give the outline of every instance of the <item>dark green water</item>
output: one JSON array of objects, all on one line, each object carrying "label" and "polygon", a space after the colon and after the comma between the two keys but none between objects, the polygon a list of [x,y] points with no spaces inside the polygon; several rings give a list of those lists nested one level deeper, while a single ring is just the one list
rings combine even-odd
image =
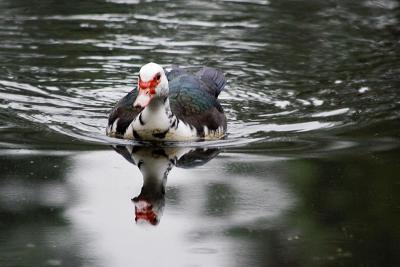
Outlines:
[{"label": "dark green water", "polygon": [[[400,2],[393,0],[327,1],[160,1],[106,0],[102,1],[0,0],[0,266],[400,266]],[[150,60],[166,66],[174,64],[194,70],[203,65],[218,67],[226,73],[230,82],[220,98],[229,119],[227,140],[215,142],[181,144],[179,148],[137,147],[135,143],[105,137],[105,129],[108,112],[115,102],[133,87],[139,67]],[[145,222],[138,211],[145,208],[150,203],[155,226]]]}]

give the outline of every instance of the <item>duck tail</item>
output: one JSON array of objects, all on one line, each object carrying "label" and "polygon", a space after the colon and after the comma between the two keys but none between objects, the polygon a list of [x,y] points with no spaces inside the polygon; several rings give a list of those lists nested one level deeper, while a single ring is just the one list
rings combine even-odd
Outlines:
[{"label": "duck tail", "polygon": [[211,88],[215,91],[214,92],[215,97],[219,97],[218,96],[225,86],[227,82],[227,81],[223,73],[219,70],[209,67],[204,67],[196,73],[196,77],[197,76],[205,83]]}]

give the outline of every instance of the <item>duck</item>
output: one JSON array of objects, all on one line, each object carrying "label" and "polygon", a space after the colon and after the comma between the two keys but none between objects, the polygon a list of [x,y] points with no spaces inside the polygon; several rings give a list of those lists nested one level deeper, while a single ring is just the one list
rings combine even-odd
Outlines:
[{"label": "duck", "polygon": [[140,67],[137,86],[115,104],[110,113],[106,133],[109,137],[149,141],[188,141],[221,139],[226,135],[227,127],[227,120],[223,108],[218,99],[219,94],[224,88],[227,82],[225,76],[220,70],[209,67],[203,67],[197,72],[193,74],[177,66],[173,66],[167,71],[157,63],[151,62]]}]

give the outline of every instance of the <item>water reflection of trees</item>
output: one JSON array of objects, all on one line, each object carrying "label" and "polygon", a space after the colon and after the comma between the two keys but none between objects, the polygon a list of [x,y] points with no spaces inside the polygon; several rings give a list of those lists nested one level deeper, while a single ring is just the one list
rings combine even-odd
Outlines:
[{"label": "water reflection of trees", "polygon": [[330,262],[352,266],[364,263],[368,266],[398,266],[400,262],[399,254],[400,250],[400,218],[398,210],[400,201],[398,178],[400,171],[400,166],[397,159],[398,149],[390,152],[380,153],[366,153],[362,155],[350,155],[326,158],[298,160],[291,163],[289,176],[291,187],[299,198],[297,204],[285,219],[288,227],[296,229],[301,233],[300,239],[292,242],[296,248],[295,253],[302,265],[307,266],[318,264],[326,265]]},{"label": "water reflection of trees", "polygon": [[70,164],[67,156],[54,156],[47,152],[35,153],[11,150],[1,150],[4,154],[0,156],[0,266],[40,266],[67,263],[72,266],[81,266],[81,260],[76,250],[78,248],[67,245],[72,243],[67,234],[70,229],[68,223],[63,215],[68,199],[67,189],[64,182],[65,176],[65,171]]},{"label": "water reflection of trees", "polygon": [[[278,163],[271,169],[280,173],[281,180],[292,193],[296,201],[279,216],[269,220],[265,218],[242,225],[234,225],[223,232],[238,243],[247,244],[241,253],[242,266],[355,266],[359,265],[372,266],[398,266],[400,262],[400,218],[398,210],[400,201],[398,177],[400,170],[397,156],[400,150],[396,149],[386,152],[368,152],[298,158]],[[247,175],[252,172],[260,174],[267,169],[252,163],[243,173]],[[240,163],[236,163],[234,173],[240,172]]]}]

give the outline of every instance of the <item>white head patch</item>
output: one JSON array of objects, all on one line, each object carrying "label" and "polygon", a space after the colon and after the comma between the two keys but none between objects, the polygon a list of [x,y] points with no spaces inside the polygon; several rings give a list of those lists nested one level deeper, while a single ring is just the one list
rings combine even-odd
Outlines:
[{"label": "white head patch", "polygon": [[139,75],[142,81],[147,82],[152,80],[157,73],[160,73],[163,77],[164,72],[163,68],[159,65],[155,63],[151,62],[142,66],[139,72]]}]

